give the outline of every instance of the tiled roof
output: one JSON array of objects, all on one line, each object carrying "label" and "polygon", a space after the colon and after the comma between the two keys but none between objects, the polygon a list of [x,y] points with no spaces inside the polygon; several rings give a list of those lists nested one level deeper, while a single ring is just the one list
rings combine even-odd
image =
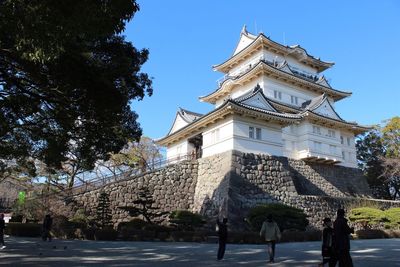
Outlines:
[{"label": "tiled roof", "polygon": [[[281,64],[277,66],[272,62],[271,62],[259,59],[261,60],[256,64],[242,73],[236,76],[231,76],[220,84],[219,88],[218,88],[209,94],[204,96],[201,96],[200,99],[209,97],[219,91],[226,82],[231,81],[229,80],[234,81],[244,76],[251,71],[261,64],[264,64],[273,69],[290,76],[298,78],[307,82],[310,83],[314,84],[334,93],[349,95],[351,94],[350,92],[346,92],[334,89],[328,84],[329,83],[316,82],[320,80],[312,80],[309,78],[303,76],[305,75],[300,75],[290,69],[291,68],[286,64]],[[287,69],[291,70],[290,71],[289,73],[286,69]]]},{"label": "tiled roof", "polygon": [[182,118],[184,120],[188,123],[194,122],[193,121],[198,119],[204,115],[199,113],[194,112],[181,108],[179,108],[179,111],[178,111]]}]

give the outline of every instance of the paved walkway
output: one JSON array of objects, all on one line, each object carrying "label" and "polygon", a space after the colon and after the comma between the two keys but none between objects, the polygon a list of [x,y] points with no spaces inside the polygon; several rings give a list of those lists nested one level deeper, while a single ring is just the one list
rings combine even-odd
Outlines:
[{"label": "paved walkway", "polygon": [[[68,240],[54,240],[50,243],[42,242],[38,239],[8,237],[6,241],[7,248],[0,250],[0,265],[17,266],[133,266],[149,266],[153,267],[164,266],[180,267],[185,266],[193,267],[198,266],[287,266],[317,266],[320,256],[320,242],[288,243],[277,244],[276,264],[266,264],[267,256],[263,245],[228,245],[225,259],[219,262],[215,260],[217,244],[181,243],[155,242],[111,242]],[[355,266],[365,267],[374,266],[400,266],[400,239],[388,239],[384,240],[360,240],[352,241],[352,249],[351,253]]]}]

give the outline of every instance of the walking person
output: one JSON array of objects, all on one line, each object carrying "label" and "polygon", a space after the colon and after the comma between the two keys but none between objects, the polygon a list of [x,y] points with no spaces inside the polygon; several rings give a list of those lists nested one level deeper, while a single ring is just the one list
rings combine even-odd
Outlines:
[{"label": "walking person", "polygon": [[336,259],[334,259],[332,266],[336,266],[337,260],[339,263],[339,267],[353,267],[352,259],[350,255],[350,233],[354,233],[354,229],[350,228],[345,217],[345,213],[344,209],[338,209],[337,213],[337,217],[334,223],[333,230],[333,237],[334,250],[336,255]]},{"label": "walking person", "polygon": [[226,245],[228,233],[227,229],[227,225],[228,219],[226,218],[224,218],[221,224],[218,218],[217,221],[217,228],[219,240],[218,239],[219,246],[217,256],[217,260],[222,260],[224,256]]},{"label": "walking person", "polygon": [[262,227],[260,232],[260,236],[265,238],[265,242],[266,241],[268,246],[269,262],[272,263],[274,262],[275,254],[275,248],[276,242],[280,240],[281,236],[281,233],[279,228],[277,224],[273,219],[272,215],[270,213],[267,217],[266,221],[263,222]]},{"label": "walking person", "polygon": [[1,249],[3,249],[7,246],[5,246],[4,237],[5,221],[4,218],[4,214],[2,214],[4,213],[0,214],[0,242],[2,246],[1,245]]},{"label": "walking person", "polygon": [[44,219],[42,227],[43,228],[42,237],[43,241],[47,241],[47,238],[50,243],[52,239],[50,231],[52,231],[51,230],[53,219],[52,219],[50,214],[47,214]]},{"label": "walking person", "polygon": [[326,218],[323,220],[323,224],[322,241],[322,256],[323,260],[321,264],[318,266],[322,267],[327,263],[329,263],[329,267],[334,267],[335,261],[335,257],[333,249],[333,233],[332,222],[330,218]]}]

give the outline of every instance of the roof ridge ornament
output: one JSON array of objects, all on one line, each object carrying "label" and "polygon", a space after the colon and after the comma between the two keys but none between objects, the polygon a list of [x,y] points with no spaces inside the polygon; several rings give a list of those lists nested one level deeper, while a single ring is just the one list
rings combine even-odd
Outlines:
[{"label": "roof ridge ornament", "polygon": [[248,33],[247,28],[245,23],[241,31],[241,34],[243,34],[247,35]]},{"label": "roof ridge ornament", "polygon": [[259,90],[261,90],[261,87],[258,82],[257,84],[253,90],[253,93]]}]

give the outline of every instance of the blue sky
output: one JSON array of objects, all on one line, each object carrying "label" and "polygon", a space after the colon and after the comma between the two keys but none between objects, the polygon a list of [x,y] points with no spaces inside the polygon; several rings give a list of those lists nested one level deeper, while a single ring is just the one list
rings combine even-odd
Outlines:
[{"label": "blue sky", "polygon": [[214,91],[217,87],[216,81],[223,73],[213,72],[211,66],[225,61],[232,53],[238,41],[241,29],[245,23],[249,32],[254,33],[261,31],[275,41],[289,45],[300,44],[310,54],[323,60],[336,62],[335,66],[324,72],[334,89],[353,92],[353,96],[336,103],[336,110],[346,120],[368,125],[380,123],[384,120],[400,114],[400,1],[276,1],[250,0],[246,1],[230,0],[207,0],[197,1],[175,0],[138,0],[141,9],[128,25],[124,34],[137,48],[149,48],[150,57],[141,70],[153,77],[154,95],[132,103],[132,107],[139,115],[139,119],[144,135],[154,138],[160,138],[168,132],[179,106],[200,113],[209,112],[214,106],[199,102],[198,97]]}]

